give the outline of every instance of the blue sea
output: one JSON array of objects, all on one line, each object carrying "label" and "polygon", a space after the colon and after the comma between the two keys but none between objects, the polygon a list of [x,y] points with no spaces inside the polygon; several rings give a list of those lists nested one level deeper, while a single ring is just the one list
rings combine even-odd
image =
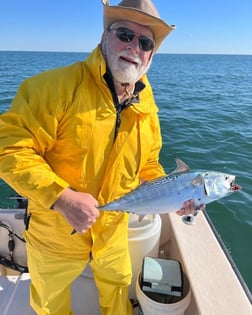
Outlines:
[{"label": "blue sea", "polygon": [[[248,288],[252,291],[252,146],[252,55],[206,55],[174,54],[157,54],[149,71],[149,78],[152,84],[155,97],[160,110],[159,112],[163,137],[163,147],[160,159],[168,173],[175,168],[174,156],[178,156],[183,160],[193,169],[217,170],[236,175],[238,184],[242,186],[242,190],[228,197],[207,206],[206,210],[223,242],[228,250],[247,284]],[[70,64],[86,57],[87,53],[39,52],[2,52],[0,54],[0,113],[8,109],[19,85],[24,79],[47,69]],[[7,198],[14,193],[9,186],[0,181],[0,207],[13,207],[13,201]]]}]

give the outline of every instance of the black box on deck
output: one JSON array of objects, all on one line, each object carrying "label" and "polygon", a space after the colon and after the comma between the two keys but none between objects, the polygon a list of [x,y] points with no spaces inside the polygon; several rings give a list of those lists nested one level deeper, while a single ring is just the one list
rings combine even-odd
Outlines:
[{"label": "black box on deck", "polygon": [[152,299],[162,303],[169,303],[169,299],[173,297],[182,297],[183,293],[183,273],[181,265],[179,261],[175,260],[161,259],[162,258],[145,257],[143,261],[141,277],[140,278],[140,285],[141,289],[146,295]]}]

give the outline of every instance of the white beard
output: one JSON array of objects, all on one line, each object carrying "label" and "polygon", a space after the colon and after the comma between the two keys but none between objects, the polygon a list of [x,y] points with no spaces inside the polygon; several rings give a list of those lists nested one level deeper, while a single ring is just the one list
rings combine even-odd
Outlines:
[{"label": "white beard", "polygon": [[113,62],[110,68],[111,71],[114,79],[119,82],[122,83],[128,83],[133,84],[138,81],[138,80],[141,75],[135,65],[129,65],[123,62],[119,62],[119,64],[117,61]]},{"label": "white beard", "polygon": [[[147,70],[149,66],[143,66],[138,56],[134,57],[134,61],[138,64],[133,64],[129,62],[124,61],[119,57],[123,55],[121,53],[109,57],[108,60],[108,64],[114,80],[120,83],[124,83],[135,84],[140,78]],[[127,56],[126,53],[125,56]]]}]

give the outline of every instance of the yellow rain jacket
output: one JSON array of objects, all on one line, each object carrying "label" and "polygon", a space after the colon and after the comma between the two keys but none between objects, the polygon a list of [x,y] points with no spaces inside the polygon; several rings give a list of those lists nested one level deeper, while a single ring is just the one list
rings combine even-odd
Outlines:
[{"label": "yellow rain jacket", "polygon": [[128,215],[122,213],[103,211],[90,231],[84,235],[80,234],[71,235],[72,228],[60,214],[50,208],[66,187],[71,187],[76,190],[90,193],[103,205],[123,195],[138,186],[141,178],[147,180],[164,175],[164,171],[158,161],[161,139],[157,110],[150,85],[145,75],[142,80],[146,86],[139,94],[139,101],[121,112],[121,123],[118,135],[114,141],[116,112],[111,93],[103,76],[106,71],[106,66],[99,45],[84,62],[79,62],[69,66],[45,72],[26,80],[22,83],[12,104],[10,110],[0,116],[0,176],[20,194],[29,199],[29,213],[31,217],[28,231],[25,231],[25,237],[28,244],[47,254],[52,254],[66,258],[87,259],[91,250],[93,257],[102,257],[103,253],[111,244],[107,241],[116,236],[118,244],[120,240],[120,225],[127,223]]}]

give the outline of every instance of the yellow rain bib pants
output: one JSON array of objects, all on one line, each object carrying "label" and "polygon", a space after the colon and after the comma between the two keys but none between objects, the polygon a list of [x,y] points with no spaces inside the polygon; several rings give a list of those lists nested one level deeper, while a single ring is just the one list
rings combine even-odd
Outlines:
[{"label": "yellow rain bib pants", "polygon": [[[30,300],[31,305],[38,315],[73,315],[71,303],[71,284],[83,271],[88,261],[76,259],[69,259],[56,257],[44,254],[35,248],[28,245],[27,249],[29,260],[29,271],[32,277]],[[99,302],[101,315],[112,315],[116,314],[129,315],[133,314],[131,304],[128,299],[128,288],[131,278],[131,267],[128,254],[124,246],[127,248],[127,240],[116,245],[115,253],[111,250],[107,257],[99,259],[92,259],[90,265],[93,271],[96,285],[99,290]],[[122,235],[117,235],[115,242],[119,239],[122,241]],[[87,239],[91,233],[86,233]],[[91,300],[84,303],[94,303]],[[120,234],[123,232],[122,228]]]}]

